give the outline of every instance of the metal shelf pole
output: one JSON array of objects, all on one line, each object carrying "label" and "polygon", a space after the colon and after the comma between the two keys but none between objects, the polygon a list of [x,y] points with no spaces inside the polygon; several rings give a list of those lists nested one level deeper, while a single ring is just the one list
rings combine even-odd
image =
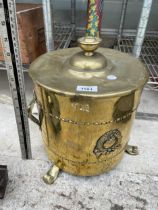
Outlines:
[{"label": "metal shelf pole", "polygon": [[137,33],[134,45],[133,51],[133,55],[138,58],[140,56],[141,50],[143,43],[145,35],[146,30],[149,17],[151,9],[152,3],[154,1],[150,0],[144,0],[143,7],[141,13],[140,20],[138,26]]},{"label": "metal shelf pole", "polygon": [[128,0],[123,0],[122,3],[122,8],[120,22],[118,33],[118,38],[117,36],[118,43],[119,43],[122,37],[122,34],[125,20],[126,12],[127,8]]},{"label": "metal shelf pole", "polygon": [[48,53],[49,51],[53,51],[54,49],[54,43],[53,28],[53,22],[52,11],[52,7],[51,0],[42,0],[43,4],[43,11],[44,21],[45,31],[46,45]]},{"label": "metal shelf pole", "polygon": [[76,37],[76,0],[71,0],[71,22],[74,32],[73,33],[73,37],[72,37],[74,41]]}]

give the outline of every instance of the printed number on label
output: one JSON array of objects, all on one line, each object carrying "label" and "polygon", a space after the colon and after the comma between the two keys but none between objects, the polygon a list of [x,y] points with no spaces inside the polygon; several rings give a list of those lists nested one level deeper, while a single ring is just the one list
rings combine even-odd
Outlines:
[{"label": "printed number on label", "polygon": [[80,92],[98,92],[98,87],[96,86],[77,86],[76,90]]}]

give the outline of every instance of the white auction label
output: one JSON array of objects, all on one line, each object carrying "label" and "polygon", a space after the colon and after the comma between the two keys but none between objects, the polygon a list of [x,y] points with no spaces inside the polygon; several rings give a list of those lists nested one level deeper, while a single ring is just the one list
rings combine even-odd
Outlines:
[{"label": "white auction label", "polygon": [[98,86],[80,86],[78,85],[76,89],[77,91],[82,92],[98,92]]}]

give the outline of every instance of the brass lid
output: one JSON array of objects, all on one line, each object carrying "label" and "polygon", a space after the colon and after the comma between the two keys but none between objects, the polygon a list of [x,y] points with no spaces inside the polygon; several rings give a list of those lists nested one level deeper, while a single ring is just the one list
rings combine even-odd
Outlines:
[{"label": "brass lid", "polygon": [[148,79],[148,74],[144,65],[137,59],[130,55],[114,50],[105,48],[101,48],[97,49],[101,39],[92,37],[87,37],[79,39],[79,44],[83,51],[79,48],[72,48],[59,50],[47,53],[37,58],[31,65],[29,70],[29,74],[35,82],[44,87],[55,92],[68,95],[77,95],[97,97],[109,97],[119,95],[123,95],[140,88],[144,86]]},{"label": "brass lid", "polygon": [[101,44],[101,39],[97,37],[83,37],[79,39],[78,40],[79,46],[84,50],[77,53],[72,56],[69,61],[71,68],[73,67],[74,69],[76,66],[76,70],[81,70],[81,69],[85,71],[90,70],[97,70],[105,68],[107,66],[107,62],[105,56],[98,52],[94,52],[99,46],[100,42]]}]

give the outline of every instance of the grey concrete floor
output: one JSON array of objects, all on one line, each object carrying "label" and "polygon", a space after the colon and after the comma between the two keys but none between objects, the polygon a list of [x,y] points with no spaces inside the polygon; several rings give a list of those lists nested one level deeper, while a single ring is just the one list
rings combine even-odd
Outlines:
[{"label": "grey concrete floor", "polygon": [[[44,184],[41,178],[50,167],[50,163],[44,150],[40,131],[36,125],[29,121],[30,127],[33,160],[21,160],[21,156],[13,107],[8,85],[6,72],[0,71],[0,120],[1,124],[0,131],[0,164],[7,164],[9,172],[9,181],[4,199],[0,201],[0,210],[31,210],[35,209],[42,210],[98,210],[158,210],[158,136],[158,121],[135,120],[131,134],[131,144],[135,144],[139,146],[140,152],[139,156],[130,156],[126,154],[121,162],[114,170],[96,177],[77,177],[61,172],[54,185],[50,186]],[[158,100],[158,93],[144,90],[139,111],[158,114],[157,108]],[[26,72],[25,74],[26,94],[28,103],[32,97],[32,91],[33,85]]]}]

